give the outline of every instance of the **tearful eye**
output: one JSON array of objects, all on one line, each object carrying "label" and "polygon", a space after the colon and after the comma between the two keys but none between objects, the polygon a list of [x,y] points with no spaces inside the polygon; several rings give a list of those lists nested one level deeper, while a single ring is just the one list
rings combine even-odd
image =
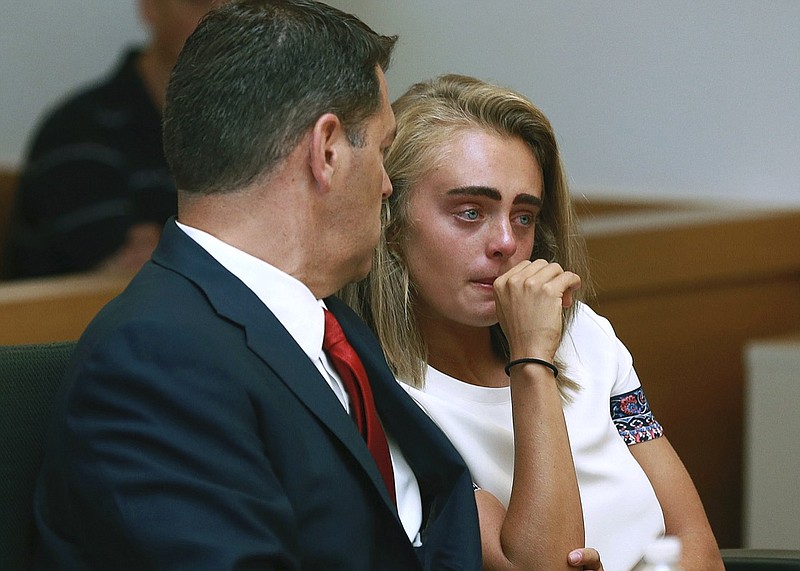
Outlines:
[{"label": "tearful eye", "polygon": [[518,217],[519,223],[525,226],[529,226],[533,224],[534,220],[533,216],[527,214],[523,214]]}]

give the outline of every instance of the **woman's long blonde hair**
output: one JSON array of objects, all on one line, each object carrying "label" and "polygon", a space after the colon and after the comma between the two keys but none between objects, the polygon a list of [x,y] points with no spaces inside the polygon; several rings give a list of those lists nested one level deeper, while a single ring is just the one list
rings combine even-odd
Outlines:
[{"label": "woman's long blonde hair", "polygon": [[[341,295],[367,322],[377,334],[390,365],[398,379],[417,387],[423,386],[427,359],[426,342],[416,323],[414,309],[414,289],[403,256],[403,246],[410,220],[408,214],[411,192],[416,182],[437,166],[447,142],[466,129],[479,128],[505,136],[519,137],[528,144],[542,169],[544,186],[543,206],[537,221],[532,259],[541,258],[558,263],[582,277],[583,295],[591,291],[584,245],[579,233],[553,129],[544,114],[520,93],[470,77],[450,74],[413,86],[393,104],[397,125],[397,136],[386,157],[385,165],[393,186],[393,192],[383,209],[383,236],[374,256],[372,270],[367,278],[346,288]],[[508,344],[499,326],[492,326],[493,346],[499,355],[508,358]],[[570,380],[568,370],[558,377],[560,391],[567,398],[566,389],[577,390],[577,384]],[[563,312],[564,330],[574,314],[574,305]]]}]

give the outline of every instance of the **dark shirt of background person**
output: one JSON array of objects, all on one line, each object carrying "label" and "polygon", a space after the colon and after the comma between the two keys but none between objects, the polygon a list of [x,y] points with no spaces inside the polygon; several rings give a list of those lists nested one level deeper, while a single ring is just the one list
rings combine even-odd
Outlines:
[{"label": "dark shirt of background person", "polygon": [[129,232],[135,225],[151,223],[159,229],[170,215],[176,212],[176,192],[161,146],[161,113],[149,95],[135,67],[140,51],[132,50],[125,55],[121,64],[108,80],[76,95],[48,115],[38,132],[28,153],[28,159],[19,181],[7,262],[7,277],[18,278],[77,272],[93,269],[123,247]]},{"label": "dark shirt of background person", "polygon": [[159,238],[164,222],[178,210],[176,190],[162,151],[161,116],[169,74],[185,41],[201,17],[221,0],[136,0],[140,16],[150,36],[145,46],[127,51],[111,74],[101,82],[80,90],[50,111],[40,124],[32,140],[17,190],[4,271],[6,278],[21,278],[97,270],[105,270],[132,275],[150,256]]}]

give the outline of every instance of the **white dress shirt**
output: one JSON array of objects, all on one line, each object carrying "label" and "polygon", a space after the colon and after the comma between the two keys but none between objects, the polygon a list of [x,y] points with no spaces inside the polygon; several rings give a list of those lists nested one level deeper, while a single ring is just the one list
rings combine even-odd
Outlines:
[{"label": "white dress shirt", "polygon": [[[317,368],[344,408],[349,413],[349,398],[341,380],[322,348],[324,332],[324,302],[315,298],[312,293],[302,282],[273,266],[232,246],[201,230],[177,223],[183,231],[258,296],[268,309],[272,312]],[[391,435],[387,434],[394,475],[398,513],[409,540],[418,546],[422,519],[421,495],[416,477]]]}]

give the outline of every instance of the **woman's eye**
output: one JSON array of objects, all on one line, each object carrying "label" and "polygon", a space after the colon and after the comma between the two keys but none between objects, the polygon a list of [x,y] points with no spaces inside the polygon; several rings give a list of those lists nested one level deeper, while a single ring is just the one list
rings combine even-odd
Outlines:
[{"label": "woman's eye", "polygon": [[525,226],[529,226],[533,224],[534,220],[534,216],[527,214],[523,214],[518,217],[518,219],[519,223]]}]

